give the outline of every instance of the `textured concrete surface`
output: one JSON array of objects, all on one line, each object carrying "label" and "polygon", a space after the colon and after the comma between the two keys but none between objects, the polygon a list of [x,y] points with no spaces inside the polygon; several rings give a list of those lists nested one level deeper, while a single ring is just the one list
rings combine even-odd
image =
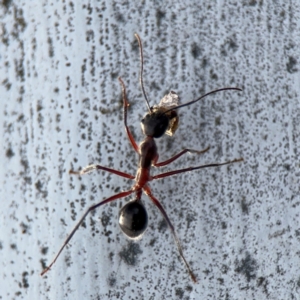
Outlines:
[{"label": "textured concrete surface", "polygon": [[[0,121],[0,202],[0,299],[300,299],[299,149],[300,145],[299,59],[300,1],[163,1],[29,1],[4,1],[0,3]],[[153,106],[170,90],[177,91],[181,103],[191,100],[212,89],[230,86],[242,87],[243,92],[224,92],[206,98],[195,105],[180,109],[180,126],[174,137],[162,137],[158,142],[161,161],[184,148],[203,149],[210,144],[211,150],[202,156],[188,154],[162,171],[243,157],[244,163],[187,173],[151,183],[152,191],[162,203],[173,222],[187,258],[199,281],[195,284],[191,281],[179,256],[172,237],[158,210],[143,196],[149,216],[149,227],[142,239],[136,243],[129,242],[118,227],[118,212],[127,199],[110,204],[96,211],[87,218],[49,273],[42,278],[39,273],[49,263],[76,222],[89,206],[131,186],[132,182],[104,172],[97,172],[80,177],[72,177],[67,173],[71,168],[78,169],[90,163],[97,163],[135,174],[138,160],[124,133],[121,90],[117,77],[121,75],[127,87],[130,103],[129,124],[137,140],[142,140],[139,122],[146,108],[138,82],[139,60],[135,32],[139,33],[143,42],[145,61],[145,88]]]}]

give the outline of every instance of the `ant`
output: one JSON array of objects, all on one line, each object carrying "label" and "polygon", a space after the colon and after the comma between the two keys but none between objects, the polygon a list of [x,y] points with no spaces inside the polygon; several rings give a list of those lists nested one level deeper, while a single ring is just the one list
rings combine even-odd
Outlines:
[{"label": "ant", "polygon": [[153,176],[150,175],[151,167],[160,167],[168,165],[186,153],[193,153],[202,154],[209,150],[209,147],[201,151],[190,149],[185,149],[164,162],[158,162],[159,155],[154,138],[159,138],[165,134],[173,135],[178,126],[178,116],[176,110],[183,107],[197,102],[207,96],[221,91],[232,90],[242,91],[240,89],[231,87],[214,90],[194,100],[181,105],[177,105],[178,96],[173,91],[164,97],[158,106],[151,107],[145,92],[143,81],[143,50],[141,40],[138,34],[134,34],[137,40],[139,45],[141,66],[139,79],[143,94],[148,108],[148,112],[141,121],[141,126],[145,139],[138,145],[128,127],[127,122],[127,111],[129,104],[126,94],[126,89],[123,81],[120,77],[118,78],[122,88],[122,93],[124,109],[124,122],[126,133],[133,148],[139,156],[138,168],[135,176],[121,171],[97,165],[89,165],[80,171],[69,170],[69,174],[83,175],[96,170],[101,170],[109,172],[125,178],[135,180],[134,184],[128,191],[124,191],[114,195],[96,204],[89,207],[66,239],[55,257],[48,267],[40,274],[43,275],[48,272],[83,221],[90,212],[105,204],[130,195],[134,193],[136,197],[123,206],[119,214],[119,224],[121,229],[128,238],[133,239],[138,239],[142,236],[146,229],[148,224],[148,217],[147,212],[141,200],[142,192],[146,194],[154,204],[160,211],[171,230],[180,255],[183,260],[185,265],[192,280],[196,282],[196,278],[183,254],[182,247],[172,224],[165,210],[159,201],[152,193],[148,183],[150,181],[171,176],[178,174],[210,167],[217,167],[243,161],[243,158],[236,159],[220,163],[216,163],[181,169],[171,171]]}]

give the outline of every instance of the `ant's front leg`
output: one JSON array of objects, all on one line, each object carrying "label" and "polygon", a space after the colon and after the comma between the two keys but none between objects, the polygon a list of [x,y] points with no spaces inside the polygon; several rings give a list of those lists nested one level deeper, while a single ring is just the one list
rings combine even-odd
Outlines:
[{"label": "ant's front leg", "polygon": [[124,109],[124,121],[125,129],[132,146],[137,153],[139,153],[139,148],[133,136],[128,127],[127,122],[127,109],[130,104],[129,104],[126,93],[126,88],[124,83],[120,76],[118,79],[121,84],[122,88],[123,99]]},{"label": "ant's front leg", "polygon": [[209,145],[206,149],[199,151],[200,150],[186,149],[182,150],[181,152],[175,155],[169,159],[163,162],[158,163],[154,162],[153,165],[153,166],[158,167],[164,166],[169,164],[171,163],[180,157],[184,154],[188,152],[191,153],[202,154],[206,152],[210,149]]},{"label": "ant's front leg", "polygon": [[70,169],[69,174],[76,175],[83,175],[91,172],[94,170],[101,170],[109,172],[128,179],[133,179],[136,177],[130,174],[113,169],[97,165],[92,164],[87,166],[80,171],[75,171],[71,170]]}]

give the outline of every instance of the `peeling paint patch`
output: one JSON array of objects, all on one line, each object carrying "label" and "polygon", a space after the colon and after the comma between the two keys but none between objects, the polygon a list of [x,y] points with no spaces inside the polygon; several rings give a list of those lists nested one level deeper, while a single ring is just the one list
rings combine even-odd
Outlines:
[{"label": "peeling paint patch", "polygon": [[256,278],[256,272],[258,268],[258,266],[256,260],[252,258],[249,252],[246,252],[246,257],[240,260],[236,260],[235,264],[236,266],[236,267],[235,271],[245,276],[247,280],[247,282]]},{"label": "peeling paint patch", "polygon": [[119,255],[124,262],[129,265],[133,266],[137,264],[137,259],[140,254],[142,254],[142,249],[141,251],[140,246],[138,243],[132,242],[130,241],[127,246],[128,247],[124,247],[119,253]]}]

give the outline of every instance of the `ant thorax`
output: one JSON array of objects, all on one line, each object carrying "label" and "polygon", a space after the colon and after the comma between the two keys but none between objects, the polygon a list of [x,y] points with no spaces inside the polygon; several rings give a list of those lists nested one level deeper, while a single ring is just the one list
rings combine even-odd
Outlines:
[{"label": "ant thorax", "polygon": [[[178,106],[179,98],[177,94],[173,91],[170,91],[168,95],[167,93],[161,100],[158,105],[153,106],[152,111],[154,112],[158,112],[158,111],[162,113],[165,111],[169,110]],[[177,112],[174,110],[173,112],[172,110],[166,113],[166,115],[169,120],[169,124],[167,129],[165,133],[170,136],[174,134],[178,127],[179,119]]]}]

